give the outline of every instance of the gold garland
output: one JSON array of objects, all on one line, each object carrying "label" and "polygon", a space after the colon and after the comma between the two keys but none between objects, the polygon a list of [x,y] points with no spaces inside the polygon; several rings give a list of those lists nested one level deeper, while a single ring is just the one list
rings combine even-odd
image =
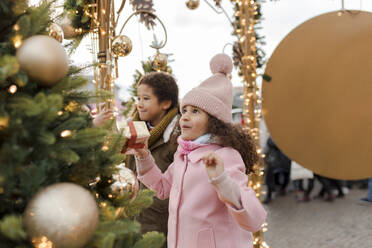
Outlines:
[{"label": "gold garland", "polygon": [[[234,16],[239,16],[239,29],[235,30],[239,40],[239,44],[242,50],[241,64],[241,69],[244,80],[244,86],[243,95],[244,99],[243,106],[243,114],[244,124],[243,128],[255,139],[257,146],[257,152],[262,158],[262,151],[259,144],[259,125],[261,117],[261,103],[260,92],[256,83],[257,71],[257,56],[255,30],[256,19],[254,18],[257,14],[258,5],[256,0],[235,0],[237,8]],[[261,189],[263,178],[263,161],[261,158],[258,163],[254,167],[254,172],[249,175],[248,186],[254,189],[258,198],[261,199]],[[263,223],[261,230],[253,234],[254,238],[253,243],[254,248],[265,248],[269,246],[263,241],[263,232],[267,230],[267,223]]]}]

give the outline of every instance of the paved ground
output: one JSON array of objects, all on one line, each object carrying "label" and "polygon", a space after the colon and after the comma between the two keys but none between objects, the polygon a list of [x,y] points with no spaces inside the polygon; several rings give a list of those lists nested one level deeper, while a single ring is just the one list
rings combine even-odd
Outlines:
[{"label": "paved ground", "polygon": [[278,197],[269,204],[264,206],[268,212],[268,231],[264,234],[264,239],[271,248],[368,248],[372,248],[372,206],[361,206],[355,203],[361,198],[366,195],[367,190],[352,189],[343,199],[337,199],[333,202],[325,202],[319,199],[313,200],[307,203],[297,203],[292,193],[282,197]]}]

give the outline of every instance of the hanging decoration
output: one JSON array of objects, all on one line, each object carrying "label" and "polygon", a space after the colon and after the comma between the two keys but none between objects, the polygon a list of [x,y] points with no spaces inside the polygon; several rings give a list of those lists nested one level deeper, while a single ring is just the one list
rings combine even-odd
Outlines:
[{"label": "hanging decoration", "polygon": [[165,41],[158,41],[156,36],[154,34],[154,39],[150,47],[156,49],[156,54],[150,59],[152,67],[155,71],[160,71],[167,72],[167,70],[168,56],[165,54],[159,52],[159,49],[163,48],[165,45],[167,41],[167,33],[165,28],[164,25],[163,26],[165,33]]},{"label": "hanging decoration", "polygon": [[129,193],[131,194],[131,199],[134,200],[136,196],[139,189],[139,183],[137,178],[133,171],[126,167],[124,163],[122,163],[117,166],[118,170],[119,169],[118,173],[114,174],[113,177],[113,184],[112,182],[111,187],[113,194],[117,197],[121,197]]},{"label": "hanging decoration", "polygon": [[193,10],[197,8],[198,8],[199,4],[200,4],[200,0],[189,0],[186,2],[186,6],[190,9]]},{"label": "hanging decoration", "polygon": [[82,34],[82,29],[77,29],[72,26],[72,23],[70,19],[66,16],[60,21],[62,22],[59,23],[62,29],[64,36],[65,39],[72,39],[76,37],[80,34]]},{"label": "hanging decoration", "polygon": [[16,53],[17,60],[23,70],[27,73],[29,77],[35,80],[40,86],[53,86],[60,80],[66,76],[68,69],[68,59],[64,48],[57,40],[45,35],[35,35],[25,40],[19,48]]},{"label": "hanging decoration", "polygon": [[112,51],[113,55],[117,56],[122,57],[129,55],[132,49],[132,42],[128,36],[123,35],[119,35],[113,39],[112,46]]},{"label": "hanging decoration", "polygon": [[156,54],[152,57],[151,61],[152,63],[152,67],[157,71],[162,71],[166,72],[167,70],[167,57],[166,55],[161,53],[157,50]]},{"label": "hanging decoration", "polygon": [[57,24],[56,23],[52,23],[48,28],[48,35],[53,38],[57,40],[57,41],[61,43],[63,41],[64,35],[63,29]]},{"label": "hanging decoration", "polygon": [[28,204],[24,214],[24,223],[31,241],[35,247],[71,247],[78,248],[83,247],[90,239],[98,225],[99,219],[99,211],[95,200],[91,195],[89,191],[76,184],[70,183],[57,183],[43,189],[34,196]]},{"label": "hanging decoration", "polygon": [[155,20],[155,16],[148,13],[154,13],[155,11],[153,8],[153,1],[151,0],[130,0],[130,2],[132,5],[132,7],[135,12],[140,11],[144,11],[140,13],[139,12],[140,18],[140,22],[145,24],[145,26],[149,29],[153,28],[156,25]]},{"label": "hanging decoration", "polygon": [[[115,20],[114,4],[114,0],[66,0],[64,3],[64,18],[62,19],[60,24],[65,32],[65,39],[73,39],[73,47],[77,47],[84,36],[99,31],[107,32],[109,29],[114,31],[121,13],[127,0],[122,0]],[[153,0],[130,0],[130,2],[134,11],[146,11],[140,13],[140,22],[144,23],[147,28],[149,29],[155,26],[154,16],[148,13],[154,13],[153,4]],[[101,22],[102,14],[106,16],[110,22],[110,25],[108,26]]]}]

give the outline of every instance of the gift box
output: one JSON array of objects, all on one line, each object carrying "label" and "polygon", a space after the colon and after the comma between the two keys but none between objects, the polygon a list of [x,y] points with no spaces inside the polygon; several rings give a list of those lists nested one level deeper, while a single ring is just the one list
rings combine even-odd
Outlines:
[{"label": "gift box", "polygon": [[122,149],[121,153],[126,154],[134,154],[134,152],[133,148],[144,148],[146,143],[150,136],[146,123],[143,121],[128,121],[124,122],[121,122],[118,126],[119,130],[123,129],[122,133],[123,135],[126,139],[126,141]]}]

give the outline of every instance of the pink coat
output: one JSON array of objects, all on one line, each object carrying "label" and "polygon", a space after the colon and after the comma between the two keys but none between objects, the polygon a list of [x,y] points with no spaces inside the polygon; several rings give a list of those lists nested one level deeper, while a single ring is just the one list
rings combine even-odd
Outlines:
[{"label": "pink coat", "polygon": [[[168,241],[168,248],[247,248],[253,246],[252,232],[258,231],[265,220],[267,214],[252,189],[247,187],[247,178],[243,161],[239,153],[234,149],[211,144],[196,149],[187,155],[182,155],[177,151],[174,157],[174,161],[163,175],[150,157],[139,161],[139,166],[152,167],[149,171],[138,177],[147,187],[155,190],[158,198],[163,199],[169,198]],[[239,185],[243,209],[237,210],[229,204],[221,201],[213,187],[209,182],[204,163],[200,160],[206,152],[212,150],[224,160],[225,172]]]}]

